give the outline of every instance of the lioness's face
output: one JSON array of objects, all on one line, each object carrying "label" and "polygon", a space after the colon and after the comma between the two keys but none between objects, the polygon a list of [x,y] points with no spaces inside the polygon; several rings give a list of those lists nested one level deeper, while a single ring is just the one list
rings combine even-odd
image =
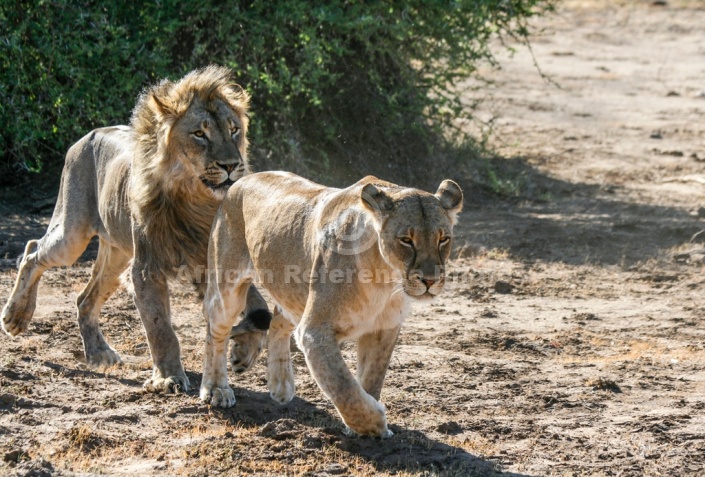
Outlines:
[{"label": "lioness's face", "polygon": [[401,200],[382,228],[380,235],[383,252],[386,257],[402,275],[401,285],[405,294],[418,299],[430,299],[442,292],[445,282],[445,264],[451,251],[452,227],[450,220],[436,198],[430,194],[426,196],[414,196]]},{"label": "lioness's face", "polygon": [[399,192],[374,190],[377,194],[374,200],[378,208],[375,212],[381,220],[379,222],[380,251],[385,259],[400,276],[400,286],[408,296],[421,300],[432,299],[442,291],[445,284],[445,265],[451,251],[452,234],[455,217],[462,207],[462,192],[455,182],[445,180],[435,195],[415,190],[409,194],[408,189]]},{"label": "lioness's face", "polygon": [[200,180],[218,196],[222,198],[229,187],[247,172],[247,164],[245,160],[244,142],[246,131],[243,130],[243,121],[222,99],[214,99],[207,104],[196,98],[187,111],[174,126],[170,136],[175,152],[180,153],[194,168]]}]

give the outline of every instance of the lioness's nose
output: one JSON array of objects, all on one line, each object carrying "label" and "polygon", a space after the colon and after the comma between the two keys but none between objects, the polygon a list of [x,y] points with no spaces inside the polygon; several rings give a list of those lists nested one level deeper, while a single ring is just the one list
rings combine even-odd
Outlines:
[{"label": "lioness's nose", "polygon": [[431,287],[437,280],[423,279],[420,280],[426,285],[427,289]]}]

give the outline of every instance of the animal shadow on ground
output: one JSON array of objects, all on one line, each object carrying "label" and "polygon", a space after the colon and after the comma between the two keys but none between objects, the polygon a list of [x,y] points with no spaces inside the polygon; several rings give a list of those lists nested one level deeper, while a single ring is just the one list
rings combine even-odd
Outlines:
[{"label": "animal shadow on ground", "polygon": [[[45,368],[45,372],[49,371],[68,379],[80,378],[85,379],[106,379],[109,375],[99,371],[69,368],[59,364],[45,360],[40,362],[25,356],[18,359],[28,367],[33,367],[40,366]],[[0,377],[6,378],[12,382],[17,382],[41,380],[45,378],[34,373],[22,370],[18,366],[18,371],[8,368],[4,368],[0,369]],[[138,380],[126,378],[118,378],[111,376],[109,377],[123,385],[133,387],[143,384]]]},{"label": "animal shadow on ground", "polygon": [[[461,448],[437,441],[420,431],[389,425],[394,434],[390,439],[348,436],[343,432],[344,426],[332,405],[324,398],[315,398],[315,404],[297,396],[287,405],[279,405],[273,402],[267,393],[251,391],[235,386],[237,404],[231,409],[209,409],[213,416],[237,427],[253,428],[269,449],[270,458],[285,461],[296,451],[310,452],[323,451],[324,455],[332,454],[325,449],[334,449],[333,455],[340,456],[325,467],[329,471],[312,475],[348,474],[354,470],[347,467],[358,458],[374,466],[378,471],[391,473],[402,472],[440,475],[445,476],[492,476],[529,477],[523,474],[503,473],[499,464],[471,454]],[[200,375],[189,374],[190,382],[200,381]]]},{"label": "animal shadow on ground", "polygon": [[[51,369],[54,373],[59,374],[69,379],[74,378],[104,379],[109,377],[108,374],[99,371],[68,368],[59,364],[54,363],[47,361],[43,361],[42,365],[47,368]],[[142,382],[138,380],[129,378],[110,376],[111,380],[112,379],[123,385],[133,387],[142,387]]]}]

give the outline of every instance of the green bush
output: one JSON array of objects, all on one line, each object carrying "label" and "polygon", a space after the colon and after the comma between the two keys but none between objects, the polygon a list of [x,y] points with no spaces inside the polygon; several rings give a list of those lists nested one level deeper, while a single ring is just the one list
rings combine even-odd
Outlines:
[{"label": "green bush", "polygon": [[[30,1],[2,1],[0,7],[0,152],[5,171],[21,168],[31,172],[38,172],[48,165],[62,162],[64,154],[71,144],[95,127],[125,122],[141,88],[169,71],[171,63],[168,50],[171,45],[161,39],[177,25],[173,20],[162,18],[157,6],[148,2],[120,5],[116,2]],[[14,176],[4,173],[3,178],[11,181]]]},{"label": "green bush", "polygon": [[60,163],[67,148],[93,127],[126,122],[139,90],[162,76],[177,78],[189,70],[212,63],[230,66],[253,96],[252,154],[259,168],[281,168],[347,182],[369,172],[393,179],[423,178],[445,148],[460,138],[452,131],[455,118],[472,113],[462,106],[453,84],[473,74],[480,61],[492,61],[489,40],[505,35],[526,37],[526,20],[552,6],[552,0],[396,1],[365,2],[352,0],[331,0],[324,5],[298,0],[222,2],[213,0],[186,2],[171,0],[121,2],[42,0],[0,2],[0,155],[5,169],[40,171],[44,166]]}]

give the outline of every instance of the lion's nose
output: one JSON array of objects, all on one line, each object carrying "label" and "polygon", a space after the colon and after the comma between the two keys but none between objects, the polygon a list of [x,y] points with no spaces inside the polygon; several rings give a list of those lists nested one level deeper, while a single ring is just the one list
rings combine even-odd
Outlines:
[{"label": "lion's nose", "polygon": [[235,168],[237,164],[227,164],[217,163],[218,166],[225,170],[228,174],[232,172]]},{"label": "lion's nose", "polygon": [[428,290],[437,280],[423,279],[422,279],[421,280],[425,285]]}]

